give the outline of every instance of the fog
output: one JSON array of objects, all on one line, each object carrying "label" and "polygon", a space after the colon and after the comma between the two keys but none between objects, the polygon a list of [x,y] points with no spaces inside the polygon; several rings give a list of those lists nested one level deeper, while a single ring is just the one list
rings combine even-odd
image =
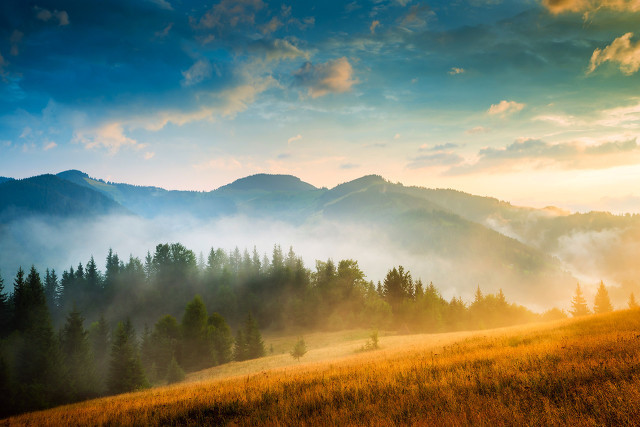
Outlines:
[{"label": "fog", "polygon": [[[470,302],[478,285],[487,294],[503,289],[509,301],[519,303],[539,312],[554,306],[565,309],[569,308],[576,281],[571,279],[561,283],[523,283],[521,277],[472,260],[463,265],[458,261],[440,256],[434,252],[415,253],[397,243],[386,233],[358,222],[345,223],[318,218],[299,225],[292,225],[281,221],[242,216],[225,217],[213,220],[204,220],[185,215],[147,219],[135,216],[117,215],[84,220],[38,217],[18,220],[0,227],[0,270],[7,290],[11,292],[13,279],[19,265],[26,269],[33,264],[43,275],[45,268],[54,268],[59,275],[71,266],[75,267],[81,262],[84,266],[92,254],[100,270],[104,271],[105,258],[110,248],[124,260],[132,255],[141,259],[159,243],[178,242],[206,258],[211,247],[232,251],[235,247],[252,251],[254,246],[270,259],[274,244],[280,245],[285,254],[291,246],[309,269],[315,269],[315,260],[356,259],[367,278],[375,283],[382,280],[390,268],[401,264],[410,271],[414,279],[421,279],[427,285],[431,280],[447,300],[455,296]],[[611,251],[620,246],[620,231],[606,230],[598,233],[578,233],[561,237],[554,255],[563,262],[564,268],[582,283],[589,298],[601,278],[608,285],[620,287],[622,281],[608,273],[604,262],[594,262],[594,256]],[[629,295],[627,290],[612,293],[614,305],[621,306]],[[515,232],[504,233],[516,237]]]}]

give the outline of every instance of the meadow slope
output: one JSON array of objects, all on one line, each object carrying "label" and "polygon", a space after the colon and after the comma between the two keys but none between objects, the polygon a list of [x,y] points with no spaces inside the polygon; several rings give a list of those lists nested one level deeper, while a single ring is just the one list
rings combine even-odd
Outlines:
[{"label": "meadow slope", "polygon": [[[365,341],[356,333],[350,341],[344,337],[308,336],[311,349],[299,364],[286,354],[274,355],[263,359],[231,364],[193,374],[183,383],[65,406],[3,420],[1,425],[69,425],[80,424],[103,425],[226,425],[284,424],[289,425],[393,425],[397,424],[496,425],[639,425],[640,416],[640,310],[628,310],[614,313],[552,323],[465,333],[381,337],[381,350],[365,352],[354,351]],[[323,339],[328,343],[333,339],[343,339],[336,345],[322,345]],[[275,347],[284,348],[289,341],[275,341]]]}]

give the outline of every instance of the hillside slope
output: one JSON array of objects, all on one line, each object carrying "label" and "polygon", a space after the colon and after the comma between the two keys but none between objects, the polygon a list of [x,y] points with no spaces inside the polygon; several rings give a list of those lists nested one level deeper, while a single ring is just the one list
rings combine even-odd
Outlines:
[{"label": "hillside slope", "polygon": [[[12,418],[3,422],[8,425],[108,424],[113,425],[175,425],[231,424],[238,425],[275,424],[287,425],[368,424],[539,425],[633,425],[640,417],[640,341],[636,333],[640,328],[640,310],[619,312],[553,323],[470,333],[384,337],[380,341],[382,350],[346,355],[336,360],[331,347],[310,350],[308,358],[325,351],[325,361],[298,364],[287,355],[271,356],[263,359],[233,364],[227,377],[190,382],[76,404]],[[274,369],[265,368],[280,358],[289,358],[289,365]],[[254,373],[247,373],[246,367],[252,364]],[[361,344],[353,341],[353,352]]]}]

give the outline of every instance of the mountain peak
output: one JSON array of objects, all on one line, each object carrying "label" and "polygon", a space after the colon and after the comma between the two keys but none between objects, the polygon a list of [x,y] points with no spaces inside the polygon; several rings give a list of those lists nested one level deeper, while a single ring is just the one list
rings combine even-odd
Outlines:
[{"label": "mountain peak", "polygon": [[289,192],[295,192],[315,190],[318,189],[312,185],[307,183],[292,175],[268,174],[261,173],[245,177],[237,180],[231,183],[221,187],[217,191],[266,191]]},{"label": "mountain peak", "polygon": [[57,176],[63,179],[67,179],[71,177],[76,177],[89,178],[89,175],[79,170],[73,169],[69,169],[71,170],[64,171],[57,174]]}]

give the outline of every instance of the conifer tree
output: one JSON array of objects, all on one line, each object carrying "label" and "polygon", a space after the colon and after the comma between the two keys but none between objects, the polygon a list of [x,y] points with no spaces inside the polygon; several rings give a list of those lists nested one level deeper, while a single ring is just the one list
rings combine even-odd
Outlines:
[{"label": "conifer tree", "polygon": [[232,355],[233,336],[232,338],[231,330],[223,317],[217,313],[213,313],[208,320],[208,337],[212,345],[215,358],[219,364],[230,362]]},{"label": "conifer tree", "polygon": [[303,357],[307,352],[306,344],[303,338],[299,337],[293,348],[290,352],[291,356],[299,361],[301,357]]},{"label": "conifer tree", "polygon": [[91,325],[89,332],[89,339],[91,344],[92,352],[94,356],[97,377],[102,387],[106,384],[109,368],[110,334],[109,327],[105,319],[103,314],[101,314],[99,320]]},{"label": "conifer tree", "polygon": [[263,341],[257,323],[251,314],[248,315],[244,323],[244,337],[246,345],[246,358],[249,359],[263,357],[266,353]]},{"label": "conifer tree", "polygon": [[242,361],[248,359],[247,354],[247,346],[246,342],[242,328],[239,328],[237,331],[234,344],[233,357],[235,361]]},{"label": "conifer tree", "polygon": [[54,269],[50,270],[46,268],[45,277],[44,289],[48,308],[51,314],[54,315],[58,308],[58,296],[59,290],[58,279]]},{"label": "conifer tree", "polygon": [[633,293],[631,293],[629,298],[628,305],[629,309],[635,309],[639,307],[638,303],[637,302]]},{"label": "conifer tree", "polygon": [[185,373],[178,363],[175,357],[172,357],[167,369],[167,374],[166,379],[168,384],[175,383],[181,381],[185,378]]},{"label": "conifer tree", "polygon": [[578,283],[576,288],[576,292],[574,297],[572,301],[572,308],[570,311],[573,317],[576,317],[590,314],[585,298],[583,296],[579,283]]},{"label": "conifer tree", "polygon": [[594,312],[597,314],[603,313],[607,313],[613,311],[609,296],[605,286],[601,280],[594,301]]},{"label": "conifer tree", "polygon": [[60,341],[63,358],[66,367],[67,383],[70,388],[71,398],[72,400],[89,398],[98,394],[99,388],[94,357],[91,351],[91,346],[88,337],[88,333],[84,328],[84,319],[74,305],[73,309],[67,316],[66,323],[61,333]]},{"label": "conifer tree", "polygon": [[0,274],[0,339],[8,335],[10,328],[11,317],[10,304],[9,298],[4,289],[4,281]]},{"label": "conifer tree", "polygon": [[123,393],[147,387],[147,381],[142,366],[139,355],[132,336],[130,328],[124,322],[119,322],[114,334],[111,352],[110,365],[108,379],[108,388],[110,392],[114,394]]},{"label": "conifer tree", "polygon": [[183,341],[182,350],[182,365],[188,370],[194,370],[213,365],[212,352],[210,343],[207,336],[207,322],[208,318],[206,308],[200,296],[196,295],[192,301],[187,304],[182,320],[181,328]]}]

